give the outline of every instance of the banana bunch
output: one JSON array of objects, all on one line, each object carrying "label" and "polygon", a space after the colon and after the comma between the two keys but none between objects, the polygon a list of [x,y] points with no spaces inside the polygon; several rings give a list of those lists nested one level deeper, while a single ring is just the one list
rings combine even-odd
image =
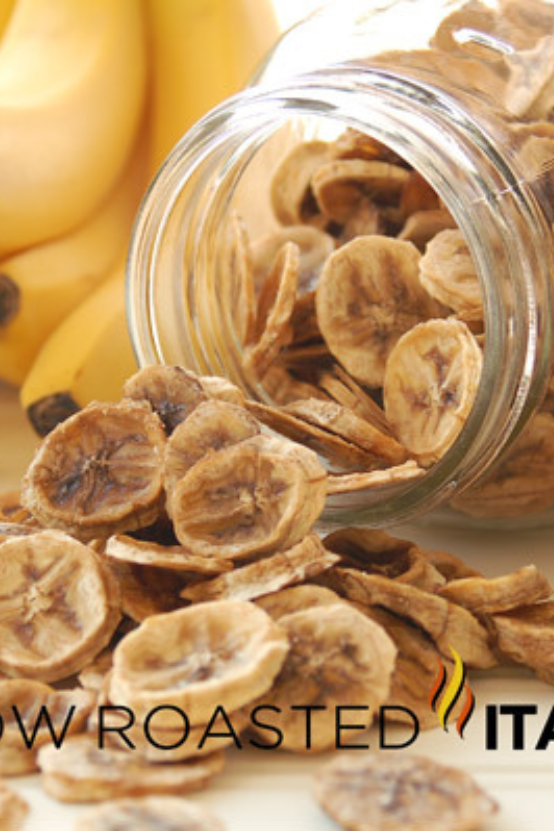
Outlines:
[{"label": "banana bunch", "polygon": [[269,0],[0,0],[0,379],[21,387],[21,401],[39,434],[47,433],[59,420],[94,399],[119,398],[122,380],[136,369],[126,325],[124,290],[124,263],[134,217],[147,184],[176,141],[207,110],[244,85],[257,62],[278,35]]}]

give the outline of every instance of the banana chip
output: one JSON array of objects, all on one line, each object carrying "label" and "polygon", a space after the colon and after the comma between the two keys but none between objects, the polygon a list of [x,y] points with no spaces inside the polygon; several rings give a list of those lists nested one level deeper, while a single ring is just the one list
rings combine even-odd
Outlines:
[{"label": "banana chip", "polygon": [[0,780],[0,826],[3,831],[21,831],[26,818],[29,812],[29,806],[27,802],[4,783]]},{"label": "banana chip", "polygon": [[334,356],[355,379],[372,387],[382,386],[387,357],[399,338],[418,323],[436,315],[436,304],[421,287],[419,281],[419,252],[411,243],[376,235],[359,237],[342,246],[327,259],[316,290],[316,305],[319,327],[329,349]]},{"label": "banana chip", "polygon": [[162,568],[150,565],[141,565],[112,558],[106,557],[104,561],[115,579],[119,588],[121,610],[128,618],[138,623],[153,615],[169,612],[179,608],[183,605],[178,594],[188,582],[189,575],[178,570]]},{"label": "banana chip", "polygon": [[221,297],[223,311],[230,315],[230,322],[235,334],[241,345],[248,343],[252,336],[255,324],[256,300],[252,259],[249,236],[243,222],[237,214],[233,212],[227,231],[226,247],[223,253],[222,264]]},{"label": "banana chip", "polygon": [[462,606],[477,615],[492,614],[511,610],[521,606],[527,606],[549,598],[552,594],[552,588],[546,576],[533,565],[528,565],[509,574],[494,578],[489,578],[474,576],[451,581],[441,588],[438,593],[443,597]]},{"label": "banana chip", "polygon": [[494,627],[498,647],[502,653],[518,663],[526,665],[535,671],[539,677],[549,683],[554,683],[554,602],[548,601],[491,616],[490,620]]},{"label": "banana chip", "polygon": [[460,770],[442,765],[423,757],[404,752],[400,755],[383,753],[344,754],[334,759],[318,772],[315,782],[315,797],[328,815],[344,828],[350,831],[453,831],[478,831],[498,810],[498,805],[478,786],[470,775]]},{"label": "banana chip", "polygon": [[[434,210],[424,210],[416,212],[409,216],[398,235],[398,239],[412,242],[420,251],[424,251],[426,247],[437,235],[446,230],[456,228],[455,223],[449,212],[444,209],[438,209]],[[439,300],[436,292],[430,290],[422,279],[422,283],[432,296]]]},{"label": "banana chip", "polygon": [[57,531],[42,531],[31,536],[9,539],[0,546],[0,583],[2,590],[0,601],[0,670],[11,676],[19,676],[47,682],[63,679],[80,670],[107,645],[120,620],[118,588],[109,572],[103,568],[94,553],[84,545]]},{"label": "banana chip", "polygon": [[483,318],[483,296],[475,265],[468,246],[462,233],[456,229],[442,230],[430,241],[420,262],[420,281],[431,296],[444,305],[458,312],[470,312]]},{"label": "banana chip", "polygon": [[138,401],[146,401],[159,416],[168,434],[172,433],[175,428],[203,401],[207,400],[207,395],[200,379],[193,373],[186,370],[179,366],[150,366],[141,370],[127,380],[123,388],[123,396]]},{"label": "banana chip", "polygon": [[224,761],[222,752],[178,764],[150,764],[131,752],[107,746],[100,749],[93,735],[70,737],[60,748],[50,745],[40,748],[38,755],[38,764],[42,772],[41,783],[47,794],[60,801],[71,803],[94,802],[134,796],[138,797],[153,794],[181,795],[204,788],[214,776],[222,770]]},{"label": "banana chip", "polygon": [[439,460],[453,444],[468,417],[476,396],[481,375],[482,352],[467,326],[459,321],[449,320],[432,320],[414,327],[401,338],[389,355],[384,381],[384,393],[385,413],[398,439],[422,466],[428,466]]},{"label": "banana chip", "polygon": [[193,554],[238,559],[255,554],[268,552],[292,546],[308,533],[323,510],[326,493],[326,473],[313,452],[286,440],[260,435],[214,453],[196,463],[174,488],[170,505],[176,534],[182,545]]},{"label": "banana chip", "polygon": [[325,260],[335,249],[335,241],[333,237],[314,227],[306,225],[294,225],[274,231],[270,234],[255,241],[252,246],[252,253],[255,283],[259,291],[272,267],[279,252],[286,243],[291,242],[298,246],[299,250],[298,277],[298,290],[303,294],[314,289],[322,266]]},{"label": "banana chip", "polygon": [[124,535],[116,535],[109,538],[104,549],[104,556],[113,560],[155,568],[160,568],[200,575],[212,575],[231,570],[232,565],[229,561],[215,557],[208,558],[191,555],[182,546],[169,546],[161,545],[151,542],[138,540]]},{"label": "banana chip", "polygon": [[385,202],[392,201],[399,198],[403,188],[409,182],[410,172],[404,168],[384,161],[357,159],[342,159],[328,162],[319,166],[311,178],[311,185],[315,199],[321,212],[327,217],[339,223],[345,223],[360,207],[364,200],[378,198]]},{"label": "banana chip", "polygon": [[[250,603],[233,600],[224,600],[200,604],[174,612],[149,618],[116,647],[109,696],[113,702],[131,707],[139,720],[143,721],[147,713],[158,705],[179,707],[187,713],[192,725],[206,724],[217,706],[223,705],[228,712],[241,708],[266,691],[281,668],[288,650],[287,635],[263,611]],[[161,712],[159,720],[160,728],[168,723],[171,714]]]},{"label": "banana chip", "polygon": [[245,406],[245,397],[243,392],[234,384],[227,379],[216,376],[200,376],[198,377],[204,391],[209,398],[241,406]]},{"label": "banana chip", "polygon": [[425,474],[425,470],[419,467],[415,461],[411,460],[401,465],[392,467],[385,470],[377,470],[365,473],[358,473],[334,475],[328,475],[327,490],[328,495],[351,493],[362,491],[377,491],[401,485],[419,479]]},{"label": "banana chip", "polygon": [[273,620],[279,620],[285,616],[310,609],[317,606],[323,606],[334,605],[343,602],[339,595],[329,589],[317,585],[307,584],[288,588],[260,598],[256,600],[256,605],[263,609]]},{"label": "banana chip", "polygon": [[148,405],[130,400],[117,404],[92,404],[60,424],[43,440],[25,476],[22,497],[23,503],[42,525],[66,531],[84,540],[116,532],[144,527],[154,521],[160,512],[163,499],[162,482],[162,463],[166,440],[162,423]]},{"label": "banana chip", "polygon": [[321,164],[328,160],[329,154],[329,146],[325,142],[315,141],[299,144],[284,158],[274,175],[271,187],[271,202],[275,216],[282,225],[297,225],[310,219],[317,211],[311,187],[311,179],[313,174]]},{"label": "banana chip", "polygon": [[141,797],[143,798],[114,800],[107,804],[96,808],[89,809],[79,817],[75,825],[75,831],[225,831],[225,826],[219,819],[204,809],[185,800],[174,797]]}]

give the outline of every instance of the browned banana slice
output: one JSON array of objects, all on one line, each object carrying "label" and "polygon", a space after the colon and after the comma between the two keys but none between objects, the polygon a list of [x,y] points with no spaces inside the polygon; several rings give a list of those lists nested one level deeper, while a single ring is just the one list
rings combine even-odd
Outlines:
[{"label": "browned banana slice", "polygon": [[496,659],[490,647],[487,631],[472,614],[465,609],[436,595],[422,590],[414,586],[374,574],[369,574],[350,568],[334,567],[318,578],[322,583],[348,599],[368,606],[381,606],[393,613],[405,617],[430,635],[442,654],[451,659],[450,647],[455,648],[468,667],[489,668],[496,665]]},{"label": "browned banana slice", "polygon": [[315,287],[323,263],[335,248],[334,238],[315,227],[304,225],[297,225],[280,229],[254,242],[252,246],[253,263],[256,286],[261,288],[266,276],[270,271],[280,250],[288,241],[297,245],[299,249],[298,286],[300,292],[304,293],[310,291]]},{"label": "browned banana slice", "polygon": [[294,586],[260,598],[256,602],[271,618],[277,621],[288,615],[307,610],[313,607],[335,605],[344,601],[335,592],[322,586],[307,584],[305,585]]},{"label": "browned banana slice", "polygon": [[80,816],[75,825],[75,831],[225,831],[225,826],[218,818],[203,808],[178,797],[141,797],[143,798],[114,800],[105,805],[89,809]]},{"label": "browned banana slice", "polygon": [[420,553],[425,557],[444,578],[447,583],[454,580],[469,577],[483,577],[482,573],[472,568],[459,558],[445,551],[435,550],[420,549]]},{"label": "browned banana slice", "polygon": [[21,496],[20,491],[11,491],[0,494],[0,524],[3,525],[7,523],[14,523],[19,525],[32,524],[32,517],[28,510],[23,507],[21,503]]},{"label": "browned banana slice", "polygon": [[366,198],[357,204],[355,212],[351,214],[345,222],[339,225],[340,233],[337,239],[340,246],[359,236],[365,236],[375,234],[387,234],[387,229],[386,212],[384,208]]},{"label": "browned banana slice", "polygon": [[41,529],[29,525],[16,523],[11,521],[9,522],[0,522],[0,543],[8,539],[24,536],[29,536]]},{"label": "browned banana slice", "polygon": [[271,202],[275,216],[284,225],[298,225],[310,219],[317,211],[311,187],[311,179],[313,174],[321,164],[328,160],[329,154],[329,145],[320,141],[312,141],[299,144],[285,157],[275,172],[271,187]]},{"label": "browned banana slice", "polygon": [[95,736],[86,735],[68,738],[59,749],[52,745],[39,749],[38,761],[42,774],[41,782],[46,793],[59,801],[73,803],[93,802],[135,796],[154,794],[182,795],[203,788],[223,768],[223,754],[218,753],[178,764],[151,764],[128,751],[106,746],[100,749]]},{"label": "browned banana slice", "polygon": [[[232,600],[221,600],[197,605],[148,619],[119,643],[114,652],[114,665],[109,694],[111,700],[131,707],[140,721],[156,705],[172,705],[185,709],[192,725],[206,724],[220,704],[229,712],[239,709],[267,691],[282,665],[288,651],[287,635],[262,610],[250,603]],[[160,712],[159,725],[163,726],[171,716]]]},{"label": "browned banana slice", "polygon": [[238,387],[227,379],[216,376],[199,376],[199,380],[206,395],[210,398],[244,407],[245,401],[245,395]]},{"label": "browned banana slice", "polygon": [[[420,251],[424,250],[428,243],[444,230],[456,228],[455,222],[450,213],[444,209],[437,209],[435,210],[425,210],[419,211],[409,216],[398,235],[398,239],[412,242]],[[434,291],[430,291],[431,295],[439,299]],[[423,286],[427,287],[422,279]]]},{"label": "browned banana slice", "polygon": [[449,320],[432,320],[415,327],[398,341],[388,358],[384,383],[384,398],[386,415],[397,437],[422,466],[431,465],[443,456],[458,436],[470,412],[478,390],[482,365],[482,352],[467,326],[459,321]]},{"label": "browned banana slice", "polygon": [[[364,715],[365,724],[358,732],[365,730],[370,724],[377,709],[387,699],[397,650],[384,630],[351,606],[340,602],[335,605],[321,605],[281,617],[278,622],[289,636],[291,647],[290,652],[274,685],[260,700],[260,704],[280,707],[283,733],[282,748],[297,751],[321,751],[336,745],[336,723],[335,708],[339,706],[361,706],[369,708]],[[325,707],[323,711],[313,713],[311,736],[311,747],[307,747],[305,712],[292,709],[296,705]],[[357,732],[350,726],[349,735]]]},{"label": "browned banana slice", "polygon": [[442,304],[459,312],[469,312],[483,314],[483,297],[475,265],[468,246],[462,233],[456,229],[447,229],[441,231],[430,241],[420,262],[420,280],[425,289]]},{"label": "browned banana slice", "polygon": [[[2,739],[0,743],[0,776],[18,776],[36,771],[36,758],[39,747],[52,741],[52,736],[43,719],[39,722],[40,709],[45,709],[56,736],[69,736],[83,731],[88,717],[96,701],[96,695],[83,689],[65,690],[58,690],[36,681],[21,679],[0,680],[0,713],[3,725]],[[32,748],[26,746],[12,707],[16,708],[19,718],[25,727],[27,735],[31,736],[37,725]]]},{"label": "browned banana slice", "polygon": [[127,380],[123,388],[123,396],[139,401],[147,401],[162,420],[167,433],[171,434],[177,425],[184,421],[191,412],[203,401],[207,400],[207,395],[199,377],[179,366],[150,366],[141,370]]},{"label": "browned banana slice", "polygon": [[328,495],[351,493],[359,491],[367,491],[380,490],[396,486],[419,479],[426,473],[412,460],[401,465],[392,467],[386,470],[378,470],[369,472],[335,475],[328,475],[327,490]]},{"label": "browned banana slice", "polygon": [[188,582],[189,575],[179,571],[125,562],[109,558],[104,561],[118,583],[122,612],[132,620],[138,623],[153,615],[169,612],[179,608],[183,605],[178,594]]},{"label": "browned banana slice", "polygon": [[333,143],[330,147],[330,154],[332,158],[349,159],[364,159],[369,161],[376,160],[388,161],[395,164],[403,163],[403,160],[391,149],[370,136],[352,128],[347,128]]},{"label": "browned banana slice", "polygon": [[230,316],[230,322],[239,341],[243,345],[250,341],[254,330],[256,309],[256,301],[253,270],[249,236],[242,220],[237,214],[233,213],[227,230],[226,249],[222,258],[223,270],[221,285],[221,301],[222,309]]},{"label": "browned banana slice", "polygon": [[299,247],[290,241],[281,248],[270,272],[262,286],[257,308],[256,326],[252,344],[247,347],[244,358],[244,367],[258,378],[262,378],[278,356],[283,347],[289,344],[293,335],[291,320],[294,309],[298,282],[300,255]]},{"label": "browned banana slice", "polygon": [[371,161],[360,159],[343,159],[330,161],[319,166],[312,176],[311,186],[320,211],[327,217],[339,223],[344,223],[355,213],[364,199],[379,199],[385,203],[398,199],[403,188],[408,182],[410,174],[405,168],[382,161]]},{"label": "browned banana slice", "polygon": [[[288,370],[281,366],[273,365],[265,375],[262,381],[263,387],[271,399],[278,405],[283,405],[299,399],[318,397],[327,400],[327,395],[312,384],[300,380],[291,374]],[[248,408],[254,402],[246,402]]]},{"label": "browned banana slice", "polygon": [[23,827],[26,817],[29,812],[29,806],[27,802],[4,783],[0,781],[0,826],[3,831],[20,831]]},{"label": "browned banana slice", "polygon": [[314,399],[293,402],[284,408],[287,412],[299,418],[342,438],[346,441],[360,447],[374,457],[374,466],[398,465],[406,461],[407,455],[406,450],[393,438],[383,433],[372,424],[367,422],[352,411],[334,402],[326,402]]},{"label": "browned banana slice", "polygon": [[554,602],[546,601],[507,612],[493,615],[490,619],[494,625],[498,646],[502,653],[517,662],[532,668],[541,678],[549,683],[554,683]]},{"label": "browned banana slice", "polygon": [[169,546],[161,545],[151,542],[138,540],[124,535],[115,535],[108,539],[103,553],[108,559],[144,566],[167,569],[208,576],[231,570],[232,564],[227,560],[215,557],[206,558],[192,555],[180,546]]},{"label": "browned banana slice", "polygon": [[319,327],[330,351],[354,378],[372,387],[380,387],[383,382],[386,360],[390,351],[401,335],[436,312],[435,304],[419,284],[419,252],[411,243],[375,235],[359,237],[342,246],[327,259],[316,290],[316,305]]},{"label": "browned banana slice", "polygon": [[473,516],[504,517],[518,516],[535,513],[548,509],[554,504],[554,417],[548,413],[538,413],[532,419],[507,453],[493,469],[474,485],[453,499],[451,503],[456,510]]},{"label": "browned banana slice", "polygon": [[333,398],[340,404],[348,407],[367,421],[375,426],[387,435],[393,435],[383,410],[364,389],[338,365],[334,367],[334,377],[328,373],[322,376],[320,386]]},{"label": "browned banana slice", "polygon": [[78,671],[107,645],[120,620],[119,599],[116,583],[91,550],[64,534],[53,531],[44,531],[28,537],[21,537],[6,541],[0,547],[0,670],[11,676],[20,676],[48,682],[63,679]]},{"label": "browned banana slice", "polygon": [[193,602],[224,599],[252,600],[317,576],[339,561],[339,557],[325,550],[319,538],[312,534],[290,549],[242,567],[209,581],[203,581],[184,589],[180,595],[185,599]]},{"label": "browned banana slice", "polygon": [[298,543],[310,530],[323,510],[326,493],[326,473],[312,451],[286,440],[260,435],[214,453],[196,463],[174,488],[171,503],[175,532],[180,542],[193,554],[238,559],[257,553],[274,551]]},{"label": "browned banana slice", "polygon": [[325,537],[323,543],[325,548],[340,556],[342,564],[361,570],[369,574],[379,574],[387,578],[412,585],[426,591],[434,591],[443,584],[444,580],[415,544],[409,541],[392,537],[384,532],[366,528],[346,527],[333,532]]},{"label": "browned banana slice", "polygon": [[456,580],[450,582],[439,590],[440,595],[478,615],[499,613],[548,599],[552,593],[552,589],[546,576],[533,565],[528,565],[508,574],[497,578],[469,577]]},{"label": "browned banana slice", "polygon": [[260,427],[256,419],[241,407],[218,400],[212,400],[201,404],[191,416],[174,431],[167,444],[164,460],[164,484],[170,499],[176,484],[194,464],[209,453],[253,437],[260,432]]},{"label": "browned banana slice", "polygon": [[351,831],[446,831],[476,831],[498,811],[497,803],[481,789],[469,774],[464,771],[442,765],[423,757],[405,753],[392,755],[384,753],[344,754],[334,759],[318,772],[315,782],[315,796],[322,808],[342,827]]},{"label": "browned banana slice", "polygon": [[63,529],[82,539],[90,539],[118,531],[131,530],[148,525],[158,517],[163,497],[162,484],[162,463],[166,440],[161,421],[148,405],[132,401],[117,404],[92,404],[60,424],[43,440],[25,476],[22,497],[25,505],[43,525]]}]

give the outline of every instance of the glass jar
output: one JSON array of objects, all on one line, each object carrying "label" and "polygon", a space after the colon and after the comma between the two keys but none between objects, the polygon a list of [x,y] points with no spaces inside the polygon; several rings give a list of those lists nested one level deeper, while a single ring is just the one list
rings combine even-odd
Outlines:
[{"label": "glass jar", "polygon": [[[238,212],[253,239],[278,226],[270,204],[271,177],[282,156],[302,141],[333,140],[347,128],[368,135],[427,181],[464,236],[477,271],[483,296],[485,345],[480,383],[471,411],[452,446],[421,477],[403,483],[330,497],[323,521],[384,526],[426,516],[491,526],[548,524],[554,517],[554,410],[552,401],[553,245],[551,229],[554,218],[554,5],[540,0],[453,1],[403,0],[376,2],[340,0],[286,33],[263,63],[253,86],[216,108],[193,127],[170,154],[143,202],[130,251],[128,274],[128,304],[131,333],[140,363],[181,364],[199,373],[224,376],[243,388],[250,398],[271,402],[277,391],[245,371],[243,342],[224,287],[229,264],[228,226]],[[315,349],[312,369],[317,375],[319,354]]]}]

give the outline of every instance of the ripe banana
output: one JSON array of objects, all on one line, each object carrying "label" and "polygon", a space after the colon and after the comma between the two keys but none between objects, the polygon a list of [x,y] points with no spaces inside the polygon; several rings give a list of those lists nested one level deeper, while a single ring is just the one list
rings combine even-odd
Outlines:
[{"label": "ripe banana", "polygon": [[145,23],[142,3],[135,0],[18,0],[0,45],[0,255],[5,255],[69,231],[85,221],[106,197],[120,174],[135,139],[145,98],[146,73]]},{"label": "ripe banana", "polygon": [[151,41],[153,82],[152,88],[154,167],[158,167],[175,144],[194,122],[224,98],[239,91],[247,82],[257,63],[277,38],[278,28],[270,0],[146,0]]},{"label": "ripe banana", "polygon": [[45,435],[59,422],[93,400],[117,400],[121,397],[123,381],[136,371],[136,363],[126,323],[124,265],[120,263],[103,284],[99,287],[63,321],[45,343],[25,380],[21,390],[21,402],[38,434]]},{"label": "ripe banana", "polygon": [[64,236],[26,250],[0,263],[0,379],[16,385],[22,383],[43,343],[60,322],[104,280],[109,271],[125,252],[134,218],[146,181],[146,137],[142,135],[120,180],[106,201],[91,219],[78,229]]}]

